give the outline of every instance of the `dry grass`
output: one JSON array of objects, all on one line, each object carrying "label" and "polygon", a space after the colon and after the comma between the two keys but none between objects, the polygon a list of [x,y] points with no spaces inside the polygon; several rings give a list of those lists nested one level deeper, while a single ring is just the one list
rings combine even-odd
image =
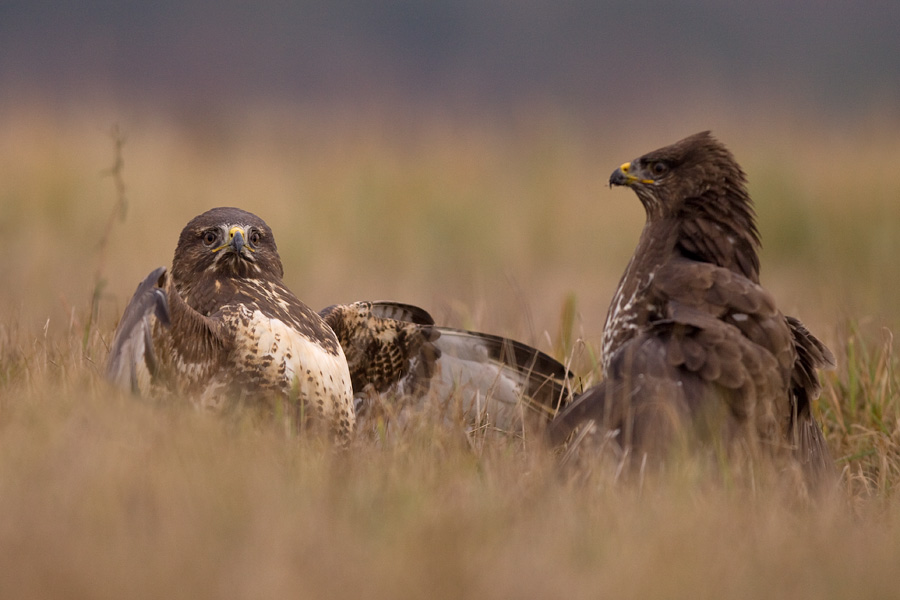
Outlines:
[{"label": "dry grass", "polygon": [[[733,117],[686,114],[684,131],[627,135],[627,123],[616,128],[549,113],[523,113],[498,124],[481,119],[315,111],[189,124],[161,115],[123,123],[127,217],[114,225],[105,256],[98,247],[117,199],[113,181],[102,174],[114,162],[109,113],[54,114],[36,109],[7,109],[0,140],[0,232],[7,245],[0,322],[0,583],[4,597],[568,597],[889,597],[897,590],[896,558],[900,552],[900,413],[893,333],[897,327],[900,173],[888,166],[900,162],[896,124],[820,129],[775,123],[766,134],[728,126]],[[836,352],[841,366],[827,376],[818,409],[845,483],[837,496],[811,505],[763,478],[738,482],[687,463],[639,484],[622,484],[602,468],[585,478],[559,472],[553,455],[537,440],[481,439],[421,422],[403,439],[361,441],[350,455],[336,455],[316,441],[287,436],[281,429],[237,416],[225,418],[126,397],[108,389],[98,375],[116,318],[136,283],[155,266],[168,264],[178,231],[189,218],[213,205],[239,205],[261,215],[274,227],[292,288],[315,308],[346,299],[389,298],[419,303],[443,322],[507,334],[575,359],[575,368],[588,377],[613,286],[636,240],[643,214],[630,194],[604,190],[607,172],[639,153],[710,125],[733,148],[750,176],[766,245],[763,278],[787,310],[803,318]],[[95,272],[101,263],[105,282],[96,323],[88,327]]]}]

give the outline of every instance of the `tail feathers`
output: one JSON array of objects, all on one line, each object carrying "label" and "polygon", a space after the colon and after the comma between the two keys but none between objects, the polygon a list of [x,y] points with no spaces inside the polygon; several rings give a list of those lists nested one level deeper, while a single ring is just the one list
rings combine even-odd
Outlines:
[{"label": "tail feathers", "polygon": [[590,421],[599,419],[601,424],[605,423],[614,429],[618,424],[609,423],[607,412],[613,405],[607,401],[609,385],[602,383],[591,388],[573,400],[552,422],[548,430],[551,445],[559,445],[564,443],[578,426]]},{"label": "tail feathers", "polygon": [[815,485],[834,480],[836,476],[834,464],[823,433],[813,415],[811,403],[819,396],[821,389],[818,373],[818,369],[832,369],[836,366],[834,356],[797,318],[787,316],[786,319],[790,328],[797,355],[792,373],[792,400],[794,404],[794,446],[796,459],[806,474],[808,481]]},{"label": "tail feathers", "polygon": [[835,478],[835,467],[823,433],[817,422],[811,417],[800,421],[797,427],[797,445],[796,456],[798,461],[808,475],[809,482],[823,482]]},{"label": "tail feathers", "polygon": [[106,377],[119,387],[138,393],[147,393],[150,383],[157,370],[157,361],[153,343],[153,330],[157,322],[166,326],[170,326],[170,317],[165,292],[161,287],[165,279],[166,269],[162,266],[152,272],[140,283],[125,310],[117,328],[106,366]]},{"label": "tail feathers", "polygon": [[797,354],[792,377],[794,386],[798,386],[804,388],[812,398],[817,397],[820,387],[817,373],[817,369],[833,369],[836,363],[833,355],[825,345],[806,329],[804,325],[798,319],[789,316],[785,318],[789,326]]}]

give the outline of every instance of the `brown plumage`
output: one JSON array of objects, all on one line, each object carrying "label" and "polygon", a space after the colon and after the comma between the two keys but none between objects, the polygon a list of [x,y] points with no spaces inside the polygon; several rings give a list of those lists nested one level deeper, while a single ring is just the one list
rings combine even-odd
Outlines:
[{"label": "brown plumage", "polygon": [[486,418],[502,429],[517,429],[524,413],[546,421],[569,396],[570,373],[557,361],[523,344],[495,336],[435,326],[432,318],[424,309],[396,303],[366,302],[331,306],[317,315],[283,285],[283,270],[271,230],[259,217],[235,208],[215,208],[190,221],[180,235],[170,274],[163,268],[155,269],[138,287],[120,321],[107,364],[107,376],[118,385],[144,394],[161,389],[193,399],[201,405],[216,407],[231,399],[262,404],[285,401],[295,415],[312,415],[329,424],[336,436],[345,443],[356,429],[357,411],[364,420],[371,416],[370,405],[389,405],[395,414],[408,405],[432,396],[445,403],[456,401],[465,420],[483,422]]},{"label": "brown plumage", "polygon": [[202,405],[217,407],[229,399],[254,402],[287,401],[287,407],[296,415],[311,414],[328,424],[338,439],[346,443],[355,427],[350,373],[343,352],[334,334],[321,318],[286,288],[282,280],[283,270],[271,230],[261,218],[237,208],[215,208],[191,220],[183,229],[175,251],[171,273],[157,268],[138,288],[119,324],[107,365],[107,376],[121,385],[147,394],[154,385],[194,399]]},{"label": "brown plumage", "polygon": [[560,442],[578,426],[591,421],[616,434],[618,442],[633,455],[659,455],[682,434],[729,443],[738,440],[778,456],[793,455],[814,481],[833,469],[829,452],[810,405],[820,392],[816,371],[834,365],[832,354],[800,322],[779,312],[771,295],[759,285],[759,236],[744,174],[729,151],[706,131],[624,164],[611,175],[610,184],[632,187],[646,210],[647,220],[635,251],[610,304],[602,341],[603,382],[577,398],[552,424],[551,435]]},{"label": "brown plumage", "polygon": [[435,325],[432,317],[422,308],[393,302],[357,302],[325,308],[319,313],[335,332],[348,360],[356,401],[358,422],[362,428],[382,428],[386,422],[397,420],[410,408],[435,408],[453,422],[479,426],[489,425],[498,430],[515,433],[527,426],[544,424],[570,399],[574,377],[561,363],[532,347],[503,337]]}]

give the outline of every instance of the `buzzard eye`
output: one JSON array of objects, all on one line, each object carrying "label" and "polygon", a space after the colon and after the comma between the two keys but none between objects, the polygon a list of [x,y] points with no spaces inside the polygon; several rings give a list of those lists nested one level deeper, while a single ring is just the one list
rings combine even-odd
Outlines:
[{"label": "buzzard eye", "polygon": [[217,236],[216,232],[212,230],[207,230],[203,235],[203,241],[206,246],[211,246],[217,241]]},{"label": "buzzard eye", "polygon": [[250,233],[249,240],[252,245],[255,246],[259,244],[261,236],[258,230],[254,229]]},{"label": "buzzard eye", "polygon": [[668,165],[664,162],[659,161],[651,164],[650,166],[650,170],[653,175],[657,177],[664,175],[669,169]]}]

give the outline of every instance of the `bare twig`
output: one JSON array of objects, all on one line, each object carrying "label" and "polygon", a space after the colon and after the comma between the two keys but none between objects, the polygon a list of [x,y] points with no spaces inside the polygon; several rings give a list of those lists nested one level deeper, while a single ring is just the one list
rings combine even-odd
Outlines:
[{"label": "bare twig", "polygon": [[127,211],[126,187],[123,175],[124,168],[123,149],[126,139],[118,125],[113,125],[110,134],[114,144],[114,161],[112,167],[106,170],[102,174],[113,178],[116,196],[115,203],[104,228],[98,246],[98,259],[95,274],[91,302],[91,308],[85,328],[82,343],[83,350],[87,348],[90,332],[93,324],[98,317],[99,301],[106,282],[104,276],[109,239],[116,220],[124,221]]}]

